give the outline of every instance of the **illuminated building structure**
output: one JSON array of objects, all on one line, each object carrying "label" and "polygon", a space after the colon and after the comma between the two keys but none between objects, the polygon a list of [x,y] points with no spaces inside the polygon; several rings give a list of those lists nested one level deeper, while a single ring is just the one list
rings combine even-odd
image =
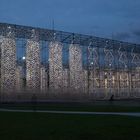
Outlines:
[{"label": "illuminated building structure", "polygon": [[[18,91],[22,86],[20,76],[21,69],[26,70],[25,77],[22,78],[26,81],[25,85],[26,89],[30,89],[30,91],[42,91],[47,94],[50,93],[59,93],[57,92],[65,93],[67,92],[76,94],[83,94],[83,93],[89,97],[107,99],[114,95],[115,98],[129,98],[140,97],[140,45],[114,40],[84,35],[70,33],[59,31],[29,27],[9,24],[0,23],[0,51],[1,53],[0,58],[1,74],[0,78],[1,84],[1,91],[9,89],[12,91],[12,89],[16,89],[15,86],[18,85]],[[23,38],[26,42],[26,57],[25,55],[26,66],[19,65],[16,59],[16,55],[20,55],[16,50],[16,39],[20,39],[18,38]],[[48,60],[45,60],[46,64],[42,64],[40,58],[40,41],[44,41],[50,44],[45,46],[49,48]],[[63,64],[63,47],[66,43],[69,51],[68,56],[69,59],[66,65],[66,68]],[[83,66],[83,59],[84,55],[82,55],[82,47],[85,47],[85,51],[87,58],[85,66]],[[54,31],[56,33],[56,37],[54,40]],[[11,31],[10,33],[9,28]]]}]

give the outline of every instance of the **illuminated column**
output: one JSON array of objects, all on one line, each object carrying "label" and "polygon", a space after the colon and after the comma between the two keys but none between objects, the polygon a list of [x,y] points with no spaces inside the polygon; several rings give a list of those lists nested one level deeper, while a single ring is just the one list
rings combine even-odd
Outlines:
[{"label": "illuminated column", "polygon": [[39,43],[35,37],[36,37],[35,32],[33,29],[33,36],[32,34],[33,38],[32,39],[28,39],[27,41],[26,52],[26,85],[28,90],[35,92],[35,91],[40,89],[40,50]]},{"label": "illuminated column", "polygon": [[119,94],[121,97],[125,97],[129,96],[129,81],[128,66],[128,58],[127,51],[123,46],[121,43],[118,51],[119,57],[119,61],[118,59],[119,63],[119,68],[121,69],[119,77]]},{"label": "illuminated column", "polygon": [[89,71],[88,75],[89,73],[88,77],[88,81],[89,87],[88,85],[89,94],[93,94],[94,91],[93,90],[94,86],[93,88],[94,78],[93,70],[94,68],[94,61],[93,63],[94,59],[93,50],[94,50],[92,46],[90,46],[91,44],[88,46],[88,65]]},{"label": "illuminated column", "polygon": [[43,92],[47,92],[48,86],[48,77],[47,72],[45,67],[41,67],[41,74],[40,72],[41,76],[40,79],[41,77],[41,91]]},{"label": "illuminated column", "polygon": [[[1,50],[2,38],[4,37],[0,36],[0,92],[1,90]],[[1,96],[1,93],[0,95]],[[0,98],[1,98],[2,97],[0,97]]]},{"label": "illuminated column", "polygon": [[114,91],[113,87],[114,89],[113,74],[114,59],[114,58],[112,46],[111,45],[113,44],[108,44],[108,42],[105,43],[107,43],[104,49],[105,56],[104,59],[106,72],[105,73],[105,77],[104,81],[105,79],[105,85],[106,95],[107,99],[109,96],[109,99],[111,95],[115,93],[112,92]]},{"label": "illuminated column", "polygon": [[127,97],[128,96],[129,88],[129,78],[128,80],[129,76],[127,71],[121,71],[120,74],[120,91],[121,95],[120,96],[124,97],[122,96]]},{"label": "illuminated column", "polygon": [[89,72],[88,79],[88,85],[89,83],[88,88],[89,94],[93,94],[94,92],[94,77],[93,70],[89,70],[88,74]]},{"label": "illuminated column", "polygon": [[79,92],[83,90],[82,87],[83,89],[82,84],[83,80],[82,69],[82,54],[80,46],[75,44],[71,44],[69,48],[69,59],[70,75],[70,87],[72,91],[74,91]]},{"label": "illuminated column", "polygon": [[[107,89],[107,80],[105,76],[105,70],[102,67],[99,72],[97,71],[97,74],[95,74],[95,77],[96,77],[96,75],[99,75],[100,78],[99,78],[99,80],[96,80],[97,82],[95,82],[96,83],[96,85],[94,84],[95,87],[97,87],[97,89],[99,88],[99,91],[98,94],[96,94],[97,97],[101,97],[101,98],[104,98],[106,94],[106,89]],[[99,74],[98,74],[99,73]],[[99,84],[98,84],[99,83]]]},{"label": "illuminated column", "polygon": [[[95,94],[97,93],[100,86],[100,79],[99,64],[99,48],[96,47],[96,42],[94,42],[94,44],[91,43],[88,47],[88,54],[90,55],[88,55],[89,71],[89,94]],[[92,45],[94,45],[95,46],[90,46]]]},{"label": "illuminated column", "polygon": [[129,75],[129,78],[131,78],[131,84],[130,82],[131,86],[131,91],[130,89],[131,93],[131,96],[138,96],[139,98],[140,94],[140,54],[136,53],[133,52],[134,50],[134,48],[132,52],[131,52],[132,60],[131,62],[133,69],[131,72],[131,75]]},{"label": "illuminated column", "polygon": [[20,92],[21,90],[22,92],[23,86],[23,75],[22,66],[17,66],[16,71],[16,90]]},{"label": "illuminated column", "polygon": [[51,91],[55,93],[58,92],[60,92],[62,90],[63,74],[62,58],[62,49],[63,47],[61,43],[59,42],[50,42],[49,49],[49,79],[50,85],[49,83],[50,89]]},{"label": "illuminated column", "polygon": [[[9,31],[7,36],[2,38],[1,41],[1,91],[4,92],[9,92],[7,93],[14,91],[16,86],[16,45],[13,35],[11,31]],[[8,29],[11,29],[11,27],[8,27]]]}]

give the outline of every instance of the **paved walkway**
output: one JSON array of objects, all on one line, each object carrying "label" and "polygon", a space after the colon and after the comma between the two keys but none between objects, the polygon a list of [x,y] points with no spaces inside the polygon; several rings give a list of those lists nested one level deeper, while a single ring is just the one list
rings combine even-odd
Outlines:
[{"label": "paved walkway", "polygon": [[81,111],[83,112],[79,111],[56,111],[42,110],[20,110],[6,109],[2,109],[1,107],[0,111],[9,112],[32,112],[45,113],[60,114],[74,114],[89,115],[116,115],[127,116],[131,116],[140,117],[140,112],[133,113],[129,112],[126,113],[122,112],[91,112]]}]

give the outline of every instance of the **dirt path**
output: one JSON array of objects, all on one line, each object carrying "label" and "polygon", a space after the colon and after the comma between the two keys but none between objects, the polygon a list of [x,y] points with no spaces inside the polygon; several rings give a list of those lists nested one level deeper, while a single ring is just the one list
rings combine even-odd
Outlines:
[{"label": "dirt path", "polygon": [[10,109],[2,109],[1,107],[0,111],[7,112],[32,112],[45,113],[60,114],[73,114],[88,115],[116,115],[127,116],[131,116],[140,117],[140,112],[135,113],[129,112],[125,113],[127,112],[93,112],[79,111],[57,111],[43,110],[18,110],[14,109],[16,110]]}]

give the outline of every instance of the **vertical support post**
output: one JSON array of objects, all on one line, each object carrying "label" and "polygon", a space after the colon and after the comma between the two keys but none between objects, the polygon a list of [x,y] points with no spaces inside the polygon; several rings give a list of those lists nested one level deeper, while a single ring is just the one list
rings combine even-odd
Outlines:
[{"label": "vertical support post", "polygon": [[69,92],[69,69],[66,69],[66,67],[63,71],[63,93],[67,93],[66,94]]},{"label": "vertical support post", "polygon": [[22,66],[17,66],[16,71],[16,91],[18,92],[22,92],[23,88],[23,71]]},{"label": "vertical support post", "polygon": [[40,70],[41,70],[40,75],[41,73],[40,79],[41,77],[40,84],[41,88],[40,86],[41,89],[42,94],[43,93],[47,93],[48,89],[48,84],[47,86],[48,82],[48,78],[47,74],[46,69],[43,65]]}]

